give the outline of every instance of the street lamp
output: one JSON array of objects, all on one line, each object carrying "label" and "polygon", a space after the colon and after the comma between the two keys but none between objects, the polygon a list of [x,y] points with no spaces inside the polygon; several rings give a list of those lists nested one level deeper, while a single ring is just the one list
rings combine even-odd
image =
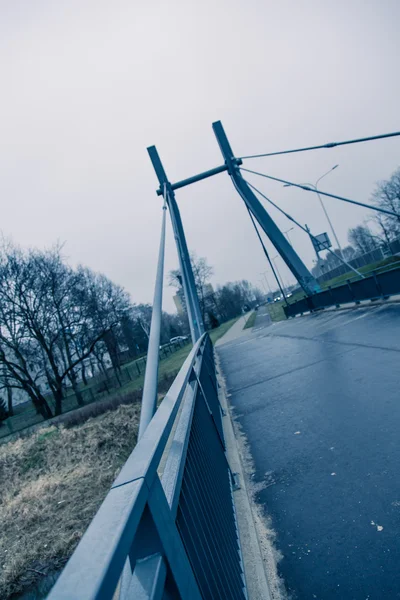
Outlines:
[{"label": "street lamp", "polygon": [[263,276],[264,276],[266,284],[267,284],[267,288],[269,289],[269,292],[272,296],[271,287],[267,278],[266,271],[259,274]]},{"label": "street lamp", "polygon": [[263,279],[259,279],[259,281],[262,285],[265,292],[265,295],[268,296],[268,292],[267,287],[264,280]]},{"label": "street lamp", "polygon": [[280,256],[278,255],[277,255],[271,259],[273,261],[277,274],[278,275],[282,285],[282,288],[284,291],[285,287],[284,282],[282,277],[280,273],[276,263],[275,260]]},{"label": "street lamp", "polygon": [[291,228],[285,231],[283,231],[284,235],[286,235],[288,241],[292,246],[289,236],[289,232],[293,230],[294,228],[295,227],[291,227]]},{"label": "street lamp", "polygon": [[[318,178],[315,184],[305,183],[300,185],[305,185],[313,188],[316,192],[325,215],[331,230],[336,243],[342,257],[343,254],[341,246],[335,231],[329,216],[322,199],[318,191],[318,183],[326,176],[340,166],[337,164],[324,174]],[[284,187],[290,187],[290,184],[285,184]]]}]

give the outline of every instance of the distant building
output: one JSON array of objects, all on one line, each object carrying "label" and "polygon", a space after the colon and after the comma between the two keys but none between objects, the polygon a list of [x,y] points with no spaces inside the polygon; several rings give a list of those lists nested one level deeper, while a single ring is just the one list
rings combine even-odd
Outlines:
[{"label": "distant building", "polygon": [[173,298],[177,311],[179,315],[183,315],[186,314],[186,304],[184,296],[183,290],[181,287]]},{"label": "distant building", "polygon": [[[214,290],[212,285],[209,283],[204,285],[203,292],[203,297],[204,298],[199,297],[200,306],[202,304],[202,300],[204,299],[204,307],[205,317],[207,321],[207,312],[215,312]],[[184,294],[183,288],[181,287],[173,298],[177,311],[179,315],[186,315],[186,302]]]}]

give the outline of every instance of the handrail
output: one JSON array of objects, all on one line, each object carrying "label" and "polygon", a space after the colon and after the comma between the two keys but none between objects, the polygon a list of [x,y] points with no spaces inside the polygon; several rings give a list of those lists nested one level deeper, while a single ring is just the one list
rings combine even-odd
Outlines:
[{"label": "handrail", "polygon": [[191,351],[177,375],[170,388],[142,437],[121,470],[112,487],[117,487],[141,477],[149,478],[150,473],[153,477],[157,467],[163,453],[177,413],[179,409],[188,382],[199,351],[205,340],[206,334],[202,335]]},{"label": "handrail", "polygon": [[247,596],[232,490],[233,477],[225,455],[221,408],[219,403],[212,344],[207,334],[203,334],[191,351],[164,399],[118,476],[50,594],[48,600],[160,600],[166,596],[188,600],[216,598],[244,600]]},{"label": "handrail", "polygon": [[112,598],[144,511],[152,484],[157,475],[157,469],[183,398],[194,366],[206,338],[205,333],[193,347],[168,392],[144,433],[124,465],[103,502],[49,596],[49,600],[60,600]]}]

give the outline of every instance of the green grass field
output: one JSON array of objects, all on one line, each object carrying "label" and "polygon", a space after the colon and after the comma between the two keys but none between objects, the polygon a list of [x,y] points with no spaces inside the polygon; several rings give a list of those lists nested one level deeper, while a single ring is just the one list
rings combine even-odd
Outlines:
[{"label": "green grass field", "polygon": [[244,329],[248,329],[253,327],[255,323],[257,315],[257,311],[253,311],[247,319],[245,324]]},{"label": "green grass field", "polygon": [[[396,256],[392,256],[380,261],[375,262],[360,268],[357,270],[361,273],[364,274],[369,272],[380,268],[384,266],[394,265],[396,263],[400,263],[400,258]],[[321,284],[321,288],[325,289],[330,286],[335,286],[345,281],[350,278],[354,281],[361,279],[355,273],[351,271]]]},{"label": "green grass field", "polygon": [[286,316],[284,312],[283,307],[284,303],[282,302],[273,302],[275,303],[268,304],[267,307],[272,321],[276,322],[281,321],[286,319]]}]

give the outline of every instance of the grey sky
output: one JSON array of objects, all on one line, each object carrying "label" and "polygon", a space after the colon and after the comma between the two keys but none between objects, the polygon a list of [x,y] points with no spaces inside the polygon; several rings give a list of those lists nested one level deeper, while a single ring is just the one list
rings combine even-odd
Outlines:
[{"label": "grey sky", "polygon": [[[222,164],[221,156],[210,125],[214,120],[222,120],[236,155],[270,151],[398,130],[400,86],[398,74],[400,3],[396,0],[282,0],[278,2],[255,0],[170,0],[162,2],[79,0],[0,1],[0,73],[2,88],[0,99],[0,192],[3,206],[1,230],[23,246],[48,246],[58,239],[67,242],[65,252],[73,264],[81,262],[107,275],[130,290],[134,301],[151,301],[161,217],[160,199],[155,196],[156,181],[145,147],[156,145],[171,181]],[[259,285],[259,272],[268,269],[243,204],[225,173],[177,193],[190,248],[208,259],[215,269],[214,283],[246,278]],[[400,162],[400,139],[396,139],[299,155],[247,161],[247,166],[300,182],[313,181],[337,162],[340,166],[320,188],[365,201],[379,179],[387,178]],[[318,200],[305,193],[253,178],[253,182],[317,234],[327,228]],[[364,219],[365,211],[330,200],[325,201],[342,243],[346,244],[346,230]],[[310,268],[314,257],[310,242],[302,232],[292,231],[291,240]],[[170,228],[166,269],[175,268],[177,261]],[[292,225],[273,209],[270,213],[285,230]],[[166,287],[165,308],[172,310],[172,291]],[[291,280],[282,266],[283,278]]]}]

